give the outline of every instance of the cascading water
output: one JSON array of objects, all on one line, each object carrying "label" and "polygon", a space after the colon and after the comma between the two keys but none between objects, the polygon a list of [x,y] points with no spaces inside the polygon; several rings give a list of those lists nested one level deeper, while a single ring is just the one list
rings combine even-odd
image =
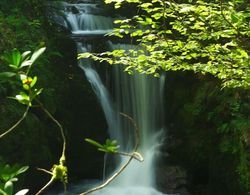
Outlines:
[{"label": "cascading water", "polygon": [[[93,67],[90,60],[81,60],[79,65],[83,70],[102,106],[108,125],[110,137],[117,140],[120,145],[120,150],[128,152],[132,152],[135,142],[135,131],[129,120],[121,116],[120,112],[124,113],[132,117],[136,122],[140,130],[140,144],[138,150],[144,157],[144,161],[140,162],[133,160],[121,175],[118,176],[109,186],[98,192],[95,192],[96,195],[124,195],[129,193],[131,195],[160,195],[161,193],[154,189],[155,183],[155,163],[161,142],[162,142],[164,124],[163,117],[163,110],[162,106],[163,100],[164,76],[156,78],[136,73],[132,75],[125,74],[122,66],[116,66],[112,67],[112,75],[113,83],[112,94],[109,93],[107,86],[104,85],[97,72]],[[72,34],[78,34],[78,36],[95,35],[102,35],[109,31],[113,28],[113,19],[109,17],[92,14],[92,10],[96,14],[100,8],[96,4],[88,3],[71,4],[63,3],[64,20],[65,18],[64,26],[71,30]],[[114,44],[103,41],[111,49],[128,49],[136,46],[131,46],[123,44]],[[77,42],[78,53],[92,50],[91,45],[86,43]],[[121,166],[128,160],[127,157],[121,157],[117,162],[117,169]],[[77,13],[72,13],[72,7],[77,8]]]}]

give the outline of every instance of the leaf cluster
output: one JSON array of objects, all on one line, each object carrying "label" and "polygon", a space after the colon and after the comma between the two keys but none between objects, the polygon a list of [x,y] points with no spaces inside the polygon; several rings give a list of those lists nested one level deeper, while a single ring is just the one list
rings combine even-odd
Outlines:
[{"label": "leaf cluster", "polygon": [[108,153],[116,153],[118,152],[119,146],[116,140],[113,140],[107,139],[104,144],[102,144],[94,140],[87,138],[86,137],[85,141],[97,147],[99,151],[105,152]]},{"label": "leaf cluster", "polygon": [[[17,164],[11,166],[8,164],[2,163],[1,161],[0,166],[0,194],[5,195],[13,195],[14,193],[14,182],[18,181],[18,180],[17,176],[27,171],[29,167],[27,166],[21,166]],[[23,195],[27,194],[28,191],[27,188],[16,193],[15,195]]]},{"label": "leaf cluster", "polygon": [[138,49],[129,51],[121,50],[116,50],[99,54],[80,54],[78,58],[84,58],[89,57],[99,61],[106,61],[111,64],[121,64],[125,65],[125,70],[131,73],[135,70],[141,73],[158,76],[162,70],[167,71],[191,70],[203,74],[211,74],[221,80],[223,87],[234,87],[250,88],[250,60],[249,56],[250,50],[249,42],[250,38],[250,27],[249,23],[250,13],[250,4],[246,1],[214,1],[210,2],[204,1],[171,1],[155,0],[151,1],[133,0],[107,0],[106,3],[114,3],[117,9],[125,3],[135,3],[138,9],[138,14],[128,19],[114,21],[119,27],[114,29],[110,36],[115,36],[121,38],[128,37],[136,43]]},{"label": "leaf cluster", "polygon": [[35,62],[41,54],[45,51],[45,47],[43,47],[32,53],[29,51],[22,53],[15,49],[10,53],[5,53],[2,58],[6,63],[8,71],[2,72],[0,74],[0,83],[5,82],[10,82],[11,78],[12,79],[19,85],[21,84],[23,89],[20,93],[13,98],[20,102],[21,103],[30,106],[32,105],[32,100],[42,92],[42,89],[38,89],[34,87],[37,81],[37,77],[35,76],[33,77],[29,76],[30,72],[31,69]]}]

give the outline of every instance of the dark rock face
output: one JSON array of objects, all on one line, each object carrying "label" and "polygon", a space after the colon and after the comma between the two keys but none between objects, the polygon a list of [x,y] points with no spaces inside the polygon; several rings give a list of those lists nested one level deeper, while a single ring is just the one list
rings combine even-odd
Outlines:
[{"label": "dark rock face", "polygon": [[165,167],[158,168],[156,173],[157,175],[157,182],[159,189],[163,192],[167,194],[190,195],[190,194],[187,190],[186,185],[187,187],[187,176],[186,171],[182,168],[178,166],[167,166]]},{"label": "dark rock face", "polygon": [[[187,170],[188,182],[187,187],[189,192],[195,195],[246,195],[240,186],[239,179],[239,173],[237,176],[237,162],[239,162],[239,154],[226,153],[221,150],[221,144],[225,138],[222,134],[218,133],[218,126],[221,120],[228,121],[227,114],[224,109],[217,109],[221,107],[226,108],[226,99],[232,96],[227,97],[226,92],[222,93],[218,80],[209,76],[194,75],[190,72],[179,73],[181,72],[167,72],[166,106],[167,114],[166,118],[168,133],[168,138],[167,143],[163,148],[164,153],[169,155],[163,161],[168,165],[177,165],[183,167]],[[211,120],[211,113],[215,118]],[[229,135],[230,139],[235,136]]]},{"label": "dark rock face", "polygon": [[79,12],[79,10],[75,7],[77,6],[73,6],[72,5],[71,10],[73,14],[78,14]]},{"label": "dark rock face", "polygon": [[82,3],[88,3],[92,4],[96,3],[96,0],[80,0],[76,1],[77,4]]}]

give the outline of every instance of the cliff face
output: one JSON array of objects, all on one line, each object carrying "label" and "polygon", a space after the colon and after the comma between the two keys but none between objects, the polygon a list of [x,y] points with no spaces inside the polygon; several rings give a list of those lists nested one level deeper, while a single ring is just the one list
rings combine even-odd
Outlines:
[{"label": "cliff face", "polygon": [[186,185],[193,194],[245,194],[249,186],[248,180],[249,178],[249,162],[245,159],[249,154],[249,142],[241,137],[249,131],[249,117],[247,113],[249,112],[249,95],[245,90],[222,89],[218,80],[208,76],[196,75],[187,72],[185,73],[169,73],[167,77],[167,95],[166,100],[167,104],[166,108],[167,112],[168,138],[165,151],[168,155],[166,159],[166,164],[171,165],[178,165],[186,170],[188,181]]}]

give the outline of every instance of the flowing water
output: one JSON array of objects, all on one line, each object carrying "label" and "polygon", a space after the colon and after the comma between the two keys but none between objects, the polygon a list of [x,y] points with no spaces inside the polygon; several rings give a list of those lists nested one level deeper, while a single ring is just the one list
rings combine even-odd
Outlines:
[{"label": "flowing water", "polygon": [[[144,161],[140,162],[136,160],[132,161],[122,174],[117,177],[109,186],[100,191],[93,193],[97,195],[123,195],[127,194],[134,195],[158,195],[163,194],[154,188],[155,184],[155,165],[159,152],[159,148],[163,140],[164,125],[163,98],[165,77],[163,75],[159,78],[143,75],[136,73],[129,75],[123,71],[123,66],[113,66],[111,72],[112,86],[108,86],[104,84],[97,71],[92,65],[91,60],[80,60],[79,65],[84,72],[94,91],[101,105],[107,121],[109,133],[111,139],[116,139],[120,145],[120,151],[132,152],[136,141],[135,138],[136,133],[134,127],[128,119],[120,114],[122,112],[133,118],[137,124],[140,130],[140,136],[138,152],[142,154]],[[74,4],[63,3],[64,10],[63,10],[65,22],[64,23],[67,28],[71,30],[72,34],[78,34],[79,36],[94,35],[102,35],[110,31],[113,27],[113,18],[94,14],[91,12],[97,13],[100,8],[95,4],[88,3]],[[125,50],[137,47],[124,44],[115,44],[103,41],[103,44],[111,50],[120,48]],[[92,45],[88,43],[77,42],[77,48],[79,53],[88,51],[92,51]],[[116,160],[116,167],[113,171],[117,170],[121,166],[128,160],[128,157],[121,157]],[[77,9],[77,13],[72,12],[71,6]]]}]

